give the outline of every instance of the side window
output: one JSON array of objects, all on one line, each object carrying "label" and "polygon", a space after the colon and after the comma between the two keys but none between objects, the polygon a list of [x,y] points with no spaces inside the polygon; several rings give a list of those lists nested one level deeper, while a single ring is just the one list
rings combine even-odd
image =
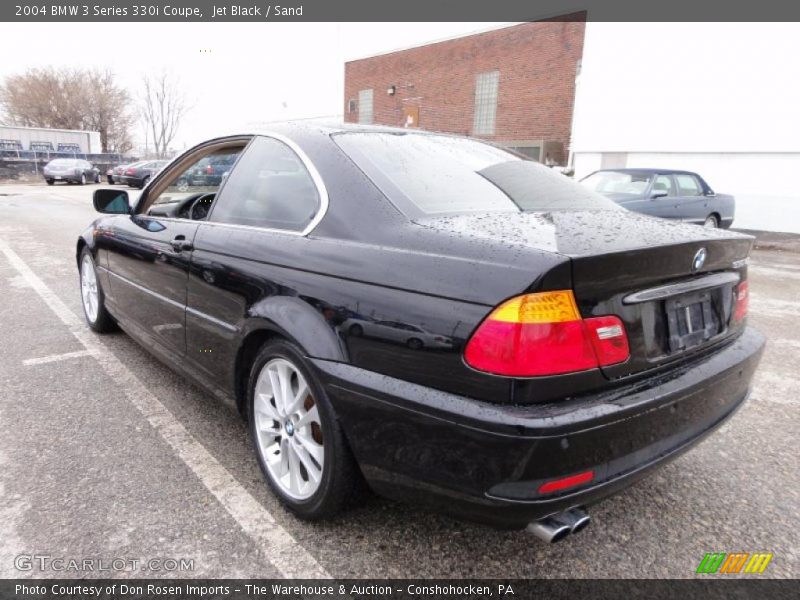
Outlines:
[{"label": "side window", "polygon": [[653,186],[653,191],[663,191],[667,192],[668,196],[673,196],[675,195],[672,183],[671,177],[667,175],[657,175],[654,181]]},{"label": "side window", "polygon": [[315,182],[301,160],[289,146],[274,138],[260,137],[253,141],[231,174],[222,193],[215,203],[209,221],[293,231],[302,231],[313,219],[320,207],[320,198]]},{"label": "side window", "polygon": [[[170,174],[167,186],[153,199],[152,204],[157,205],[179,202],[191,196],[216,193],[242,150],[243,149],[239,147],[216,150],[199,158],[182,171]],[[141,166],[145,168],[155,163],[148,163]]]},{"label": "side window", "polygon": [[674,175],[678,186],[679,196],[699,196],[703,195],[701,186],[694,176],[685,174]]}]

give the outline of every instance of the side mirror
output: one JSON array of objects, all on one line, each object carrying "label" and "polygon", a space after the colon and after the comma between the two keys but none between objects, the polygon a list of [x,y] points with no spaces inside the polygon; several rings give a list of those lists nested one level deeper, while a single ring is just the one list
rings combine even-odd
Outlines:
[{"label": "side mirror", "polygon": [[128,193],[125,191],[110,189],[97,189],[93,195],[93,204],[96,211],[101,213],[110,214],[129,214],[131,209],[130,207]]},{"label": "side mirror", "polygon": [[653,190],[650,195],[650,199],[655,199],[659,198],[666,197],[669,195],[667,190]]}]

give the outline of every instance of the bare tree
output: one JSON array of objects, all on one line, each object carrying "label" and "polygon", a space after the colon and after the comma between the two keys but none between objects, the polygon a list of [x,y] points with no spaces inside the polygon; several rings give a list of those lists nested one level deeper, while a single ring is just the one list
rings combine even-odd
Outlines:
[{"label": "bare tree", "polygon": [[126,152],[132,148],[130,129],[133,123],[132,102],[129,92],[115,84],[113,73],[107,70],[56,69],[50,67],[39,69],[31,69],[23,73],[7,77],[0,87],[0,102],[8,124],[22,126],[73,129],[86,129],[99,132],[104,152]]},{"label": "bare tree", "polygon": [[158,158],[165,158],[170,145],[175,138],[182,118],[189,109],[185,96],[176,77],[165,70],[160,73],[153,75],[146,75],[143,79],[143,90],[140,102],[140,111],[151,137]]},{"label": "bare tree", "polygon": [[108,70],[103,71],[95,70],[85,73],[87,87],[86,98],[89,110],[84,121],[88,129],[99,132],[104,152],[126,153],[132,149],[133,145],[130,131],[135,119],[134,113],[131,109],[131,97],[127,91],[115,85],[113,73]]}]

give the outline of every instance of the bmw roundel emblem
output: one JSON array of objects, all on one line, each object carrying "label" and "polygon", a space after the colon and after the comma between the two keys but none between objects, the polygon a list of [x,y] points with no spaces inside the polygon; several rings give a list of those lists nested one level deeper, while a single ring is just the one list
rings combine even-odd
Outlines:
[{"label": "bmw roundel emblem", "polygon": [[696,272],[700,270],[704,265],[706,258],[707,252],[705,248],[700,248],[694,256],[692,263],[692,272]]}]

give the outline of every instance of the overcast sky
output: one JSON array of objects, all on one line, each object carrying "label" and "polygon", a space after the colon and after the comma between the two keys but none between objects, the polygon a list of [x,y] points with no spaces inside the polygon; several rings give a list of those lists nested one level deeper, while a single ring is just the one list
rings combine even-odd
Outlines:
[{"label": "overcast sky", "polygon": [[[344,61],[505,25],[501,23],[186,23],[81,23],[77,24],[31,23],[16,24],[2,23],[0,33],[5,51],[0,66],[0,78],[34,67],[68,65],[74,67],[109,67],[118,75],[121,84],[137,94],[142,73],[167,68],[179,78],[193,107],[183,122],[175,148],[179,149],[220,133],[238,132],[257,122],[342,114],[343,105]],[[144,132],[140,127],[134,134],[143,142]]]}]

